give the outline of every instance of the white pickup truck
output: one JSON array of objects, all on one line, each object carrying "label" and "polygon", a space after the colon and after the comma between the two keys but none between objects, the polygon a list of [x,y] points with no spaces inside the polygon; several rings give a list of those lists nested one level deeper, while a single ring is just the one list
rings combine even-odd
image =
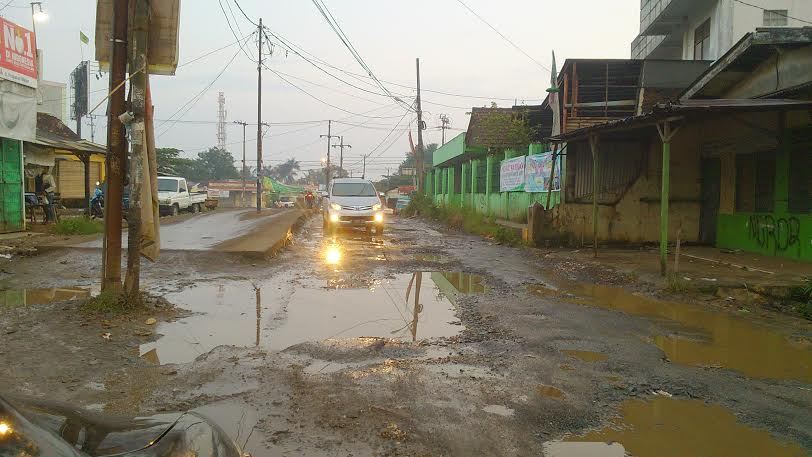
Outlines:
[{"label": "white pickup truck", "polygon": [[207,196],[205,193],[190,193],[188,187],[186,179],[181,177],[158,176],[158,194],[161,214],[177,215],[182,210],[187,210],[196,213],[203,210]]}]

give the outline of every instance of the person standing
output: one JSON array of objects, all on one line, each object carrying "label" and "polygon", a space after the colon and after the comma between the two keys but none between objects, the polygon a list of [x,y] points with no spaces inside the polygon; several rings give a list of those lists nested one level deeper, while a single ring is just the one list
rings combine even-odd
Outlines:
[{"label": "person standing", "polygon": [[53,176],[50,172],[50,167],[45,167],[41,173],[42,185],[42,190],[46,196],[47,200],[46,212],[48,221],[51,222],[56,222],[56,215],[54,205],[54,195],[57,190],[56,184]]}]

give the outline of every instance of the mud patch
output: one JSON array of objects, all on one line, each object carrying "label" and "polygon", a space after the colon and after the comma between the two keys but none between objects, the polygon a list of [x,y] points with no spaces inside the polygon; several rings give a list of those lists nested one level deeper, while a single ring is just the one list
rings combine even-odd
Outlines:
[{"label": "mud patch", "polygon": [[562,399],[566,396],[563,391],[555,387],[547,385],[540,385],[536,387],[536,391],[539,395],[555,399]]},{"label": "mud patch", "polygon": [[[615,419],[608,427],[581,436],[568,438],[563,441],[602,443],[620,443],[628,453],[637,457],[677,457],[707,455],[734,455],[740,457],[799,457],[804,455],[803,449],[796,444],[777,441],[768,432],[751,428],[738,422],[734,414],[719,405],[708,405],[698,400],[682,400],[664,397],[657,397],[650,400],[631,400],[622,405],[622,417]],[[559,454],[568,457],[582,454]]]},{"label": "mud patch", "polygon": [[543,444],[544,455],[547,457],[623,457],[627,456],[624,447],[618,443],[600,443],[584,442],[580,443],[572,442],[548,442]]},{"label": "mud patch", "polygon": [[[603,361],[608,359],[607,355],[599,352],[580,350],[562,350],[562,352],[571,357],[576,358],[585,362],[593,363]],[[562,369],[567,369],[562,366]]]},{"label": "mud patch", "polygon": [[194,411],[210,419],[222,429],[243,451],[245,455],[262,456],[270,454],[265,443],[265,437],[258,429],[261,421],[258,411],[246,403],[238,400],[228,400],[207,405],[194,409]]},{"label": "mud patch", "polygon": [[504,417],[512,417],[515,411],[512,409],[502,405],[497,405],[487,405],[482,408],[485,412],[496,415]]}]

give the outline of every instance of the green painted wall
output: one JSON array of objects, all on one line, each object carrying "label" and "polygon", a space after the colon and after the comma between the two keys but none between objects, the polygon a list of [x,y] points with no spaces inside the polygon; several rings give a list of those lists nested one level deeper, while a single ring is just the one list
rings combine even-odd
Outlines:
[{"label": "green painted wall", "polygon": [[465,137],[465,131],[452,139],[435,151],[433,157],[433,164],[436,166],[442,165],[448,161],[462,155],[466,152]]},{"label": "green painted wall", "polygon": [[728,249],[739,249],[750,252],[802,261],[812,262],[812,215],[776,214],[749,214],[740,213],[731,215],[720,214],[717,235],[717,247]]}]

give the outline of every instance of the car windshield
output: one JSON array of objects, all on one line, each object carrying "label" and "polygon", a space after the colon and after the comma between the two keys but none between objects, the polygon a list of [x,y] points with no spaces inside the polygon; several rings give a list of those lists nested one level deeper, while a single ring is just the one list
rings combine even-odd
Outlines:
[{"label": "car windshield", "polygon": [[360,182],[356,183],[335,183],[332,188],[332,196],[345,197],[357,196],[368,197],[375,197],[377,194],[372,184],[367,182]]},{"label": "car windshield", "polygon": [[164,179],[158,178],[158,191],[171,192],[178,192],[178,185],[179,181],[172,179]]}]

